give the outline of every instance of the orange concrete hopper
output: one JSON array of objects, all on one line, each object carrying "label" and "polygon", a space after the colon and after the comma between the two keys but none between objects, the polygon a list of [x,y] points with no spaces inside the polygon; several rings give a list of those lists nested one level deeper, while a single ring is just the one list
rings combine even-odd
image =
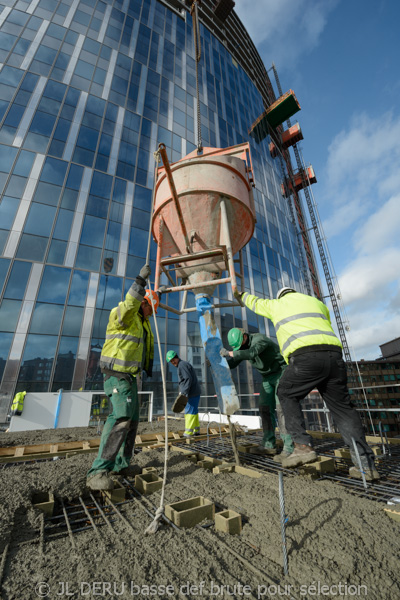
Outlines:
[{"label": "orange concrete hopper", "polygon": [[[255,212],[252,190],[253,183],[249,143],[223,149],[205,148],[201,156],[195,151],[177,162],[170,165],[164,148],[160,144],[160,152],[165,166],[159,169],[155,192],[152,234],[158,245],[155,285],[157,289],[161,272],[165,267],[175,265],[176,276],[190,283],[179,286],[174,281],[170,291],[191,289],[213,295],[210,286],[230,282],[235,289],[236,280],[232,257],[252,238],[255,225]],[[229,270],[229,277],[220,279],[224,270]]]}]

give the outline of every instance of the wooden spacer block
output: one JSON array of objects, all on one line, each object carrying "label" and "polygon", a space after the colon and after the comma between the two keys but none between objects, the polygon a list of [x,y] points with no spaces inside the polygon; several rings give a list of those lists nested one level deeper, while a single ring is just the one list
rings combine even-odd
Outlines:
[{"label": "wooden spacer block", "polygon": [[145,474],[135,476],[135,483],[134,487],[140,492],[146,495],[154,492],[162,488],[163,483],[163,479],[153,472],[143,473]]},{"label": "wooden spacer block", "polygon": [[53,516],[54,504],[54,497],[53,493],[49,492],[35,492],[32,497],[32,503],[33,507],[40,510],[49,516]]},{"label": "wooden spacer block", "polygon": [[102,492],[106,497],[114,503],[123,502],[125,499],[125,489],[118,481],[117,483],[114,479],[114,489],[112,490],[106,490]]}]

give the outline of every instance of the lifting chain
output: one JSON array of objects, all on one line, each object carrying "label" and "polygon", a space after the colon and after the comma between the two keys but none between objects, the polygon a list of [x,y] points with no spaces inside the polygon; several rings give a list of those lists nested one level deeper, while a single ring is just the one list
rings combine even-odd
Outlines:
[{"label": "lifting chain", "polygon": [[198,5],[201,0],[194,0],[191,9],[191,13],[193,20],[193,30],[195,50],[196,76],[196,86],[197,108],[197,147],[198,153],[201,153],[203,149],[202,141],[201,126],[200,95],[199,90],[199,62],[201,58],[201,43],[199,22],[198,15]]}]

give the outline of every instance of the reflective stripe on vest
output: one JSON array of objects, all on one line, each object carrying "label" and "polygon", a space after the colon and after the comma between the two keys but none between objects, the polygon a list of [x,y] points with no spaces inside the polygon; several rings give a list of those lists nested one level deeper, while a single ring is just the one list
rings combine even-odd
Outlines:
[{"label": "reflective stripe on vest", "polygon": [[106,339],[121,339],[121,340],[133,342],[139,344],[143,343],[143,338],[139,338],[135,336],[128,335],[128,334],[117,333],[115,334],[106,334]]},{"label": "reflective stripe on vest", "polygon": [[286,349],[287,349],[294,340],[300,338],[308,336],[317,335],[323,335],[332,336],[336,338],[337,338],[336,334],[332,332],[330,332],[319,330],[310,330],[308,331],[304,331],[297,334],[295,334],[288,338],[288,339],[283,345],[281,349],[282,354]]},{"label": "reflective stripe on vest", "polygon": [[285,324],[294,320],[305,318],[320,318],[325,320],[328,321],[328,319],[324,314],[320,313],[298,313],[300,314],[293,315],[285,318],[275,323],[275,329],[277,333],[281,325]]}]

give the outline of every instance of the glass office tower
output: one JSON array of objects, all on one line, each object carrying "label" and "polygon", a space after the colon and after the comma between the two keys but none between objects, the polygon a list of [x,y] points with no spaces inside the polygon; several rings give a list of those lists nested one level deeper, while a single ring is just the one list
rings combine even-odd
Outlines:
[{"label": "glass office tower", "polygon": [[[101,389],[102,379],[98,362],[110,309],[121,300],[145,261],[155,165],[153,153],[161,141],[165,144],[172,163],[195,149],[196,85],[192,18],[183,0],[0,0],[0,379],[0,422],[4,422],[15,391],[41,391]],[[223,23],[213,14],[214,0],[203,1],[200,13],[202,52],[199,75],[203,146],[227,147],[248,140],[248,128],[264,109],[267,75],[252,42],[233,11]],[[250,140],[256,185],[254,193],[257,216],[256,234],[244,251],[246,290],[271,298],[281,285],[293,285],[300,291],[305,291],[296,228],[280,188],[282,173],[279,163],[270,156],[267,139],[260,143]],[[201,379],[204,395],[214,396],[210,374],[205,366],[195,312],[180,317],[160,309],[158,316],[163,356],[167,348],[175,349],[182,358],[192,361]],[[267,321],[240,307],[223,309],[216,315],[223,337],[233,325],[275,336]],[[254,374],[243,364],[234,376],[245,405],[253,404]],[[154,389],[161,402],[160,358],[157,348],[153,378],[143,382],[144,388]],[[223,285],[214,293],[220,299],[230,298],[230,291]],[[168,373],[170,395],[176,388],[173,370]],[[178,307],[179,298],[171,295],[167,301]],[[152,241],[151,258],[154,269],[155,246]]]}]

